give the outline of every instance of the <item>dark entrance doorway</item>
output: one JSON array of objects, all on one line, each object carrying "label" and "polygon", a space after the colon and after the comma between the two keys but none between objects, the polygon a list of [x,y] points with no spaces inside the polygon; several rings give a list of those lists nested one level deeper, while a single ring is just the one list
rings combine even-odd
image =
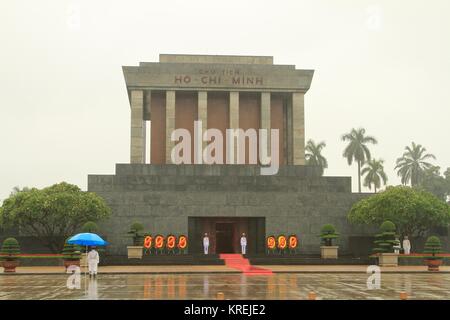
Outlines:
[{"label": "dark entrance doorway", "polygon": [[216,237],[216,253],[235,253],[233,244],[235,227],[235,223],[216,223],[215,227]]},{"label": "dark entrance doorway", "polygon": [[188,224],[189,254],[203,254],[203,239],[204,233],[208,233],[210,239],[209,254],[232,253],[240,253],[240,238],[242,233],[246,233],[248,245],[247,246],[247,254],[265,254],[265,217],[188,217]]}]

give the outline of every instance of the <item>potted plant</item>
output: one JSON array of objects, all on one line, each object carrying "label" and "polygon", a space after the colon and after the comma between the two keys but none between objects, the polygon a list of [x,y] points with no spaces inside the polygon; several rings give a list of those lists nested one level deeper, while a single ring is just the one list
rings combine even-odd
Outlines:
[{"label": "potted plant", "polygon": [[97,234],[99,230],[98,226],[95,222],[91,221],[87,221],[82,227],[82,232],[85,233],[93,233]]},{"label": "potted plant", "polygon": [[80,266],[80,262],[81,254],[80,249],[77,245],[71,244],[70,244],[66,241],[65,243],[62,251],[63,259],[64,266],[66,270],[70,265]]},{"label": "potted plant", "polygon": [[375,236],[375,242],[374,240],[375,247],[373,250],[374,253],[378,255],[378,262],[380,266],[398,266],[398,254],[394,252],[394,248],[393,248],[396,244],[396,227],[394,223],[387,220],[381,224],[380,229],[380,233]]},{"label": "potted plant", "polygon": [[12,273],[11,272],[16,272],[16,268],[19,264],[19,260],[18,262],[20,251],[20,247],[18,241],[14,238],[8,238],[3,241],[2,247],[0,253],[0,258],[2,261],[2,265],[4,268],[4,272]]},{"label": "potted plant", "polygon": [[320,237],[322,242],[322,246],[320,247],[321,251],[321,255],[322,259],[337,259],[338,257],[338,246],[333,246],[333,240],[338,238],[340,236],[339,235],[336,231],[335,227],[331,224],[326,224],[322,227]]},{"label": "potted plant", "polygon": [[428,267],[428,271],[435,271],[433,272],[439,271],[439,266],[442,265],[443,259],[442,257],[438,256],[436,256],[437,254],[442,253],[442,248],[440,239],[436,236],[429,236],[425,244],[425,248],[424,252],[425,254],[429,254],[431,256],[426,256],[425,263],[426,263]]},{"label": "potted plant", "polygon": [[130,229],[128,232],[131,236],[133,240],[133,245],[127,247],[128,253],[128,258],[131,259],[142,259],[143,253],[143,243],[144,235],[143,230],[144,228],[142,224],[138,222],[134,222],[130,227]]}]

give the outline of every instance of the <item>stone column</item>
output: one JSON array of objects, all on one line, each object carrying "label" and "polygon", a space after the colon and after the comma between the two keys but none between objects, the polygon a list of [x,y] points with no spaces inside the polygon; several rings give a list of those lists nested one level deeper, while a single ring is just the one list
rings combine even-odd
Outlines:
[{"label": "stone column", "polygon": [[[260,117],[261,115],[260,123],[260,127],[261,129],[265,129],[267,133],[267,155],[270,155],[270,139],[271,117],[271,96],[270,92],[262,92],[261,95],[261,108]],[[259,135],[258,138],[259,140]]]},{"label": "stone column", "polygon": [[304,115],[304,93],[296,92],[292,94],[292,105],[293,141],[293,165],[305,165],[305,138]]},{"label": "stone column", "polygon": [[[198,120],[203,122],[202,123],[202,135],[206,132],[207,128],[207,92],[205,91],[199,91],[198,94]],[[194,156],[194,159],[195,163],[201,164],[202,162],[202,153],[207,143],[206,141],[203,141],[203,136],[198,137],[199,141],[196,143],[198,143],[202,146],[201,150],[198,150],[199,154],[196,156]]]},{"label": "stone column", "polygon": [[[146,156],[147,158],[145,162],[151,164],[151,112],[151,90],[146,90],[144,94],[144,100],[143,117],[146,127],[146,148],[148,148],[148,150]],[[150,121],[150,122],[147,123],[147,121]]]},{"label": "stone column", "polygon": [[292,124],[293,126],[292,115],[292,94],[290,94],[288,98],[285,99],[285,112],[286,112],[284,120],[285,120],[286,136],[286,162],[289,166],[293,164],[293,131]]},{"label": "stone column", "polygon": [[[238,129],[239,127],[239,92],[235,91],[231,91],[230,93],[229,108],[229,122],[230,120],[229,127],[231,129]],[[237,144],[235,140],[234,147],[234,158],[233,163],[236,163],[237,159]],[[225,161],[225,163],[229,163],[226,161],[227,157],[228,156],[224,155]],[[229,143],[227,138],[227,144]],[[228,148],[226,148],[228,154]]]},{"label": "stone column", "polygon": [[144,114],[144,107],[143,90],[131,90],[131,127],[130,150],[130,163],[145,163],[145,147],[146,141],[145,137],[146,131],[145,122],[143,118]]},{"label": "stone column", "polygon": [[175,128],[175,91],[166,91],[166,163],[168,164],[172,163],[171,158],[171,153],[174,143],[171,139],[171,135]]}]

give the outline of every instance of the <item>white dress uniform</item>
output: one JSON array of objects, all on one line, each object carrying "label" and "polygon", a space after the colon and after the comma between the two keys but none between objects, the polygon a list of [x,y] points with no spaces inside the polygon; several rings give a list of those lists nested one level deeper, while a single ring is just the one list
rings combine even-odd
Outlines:
[{"label": "white dress uniform", "polygon": [[92,275],[96,275],[97,273],[97,269],[99,261],[99,255],[97,251],[93,249],[87,255],[89,274]]},{"label": "white dress uniform", "polygon": [[410,254],[411,246],[409,239],[405,239],[404,238],[403,243],[404,254],[408,255]]},{"label": "white dress uniform", "polygon": [[204,254],[208,254],[209,244],[209,238],[208,236],[204,236],[203,239]]},{"label": "white dress uniform", "polygon": [[247,238],[244,236],[243,235],[240,239],[241,250],[242,254],[246,254]]}]

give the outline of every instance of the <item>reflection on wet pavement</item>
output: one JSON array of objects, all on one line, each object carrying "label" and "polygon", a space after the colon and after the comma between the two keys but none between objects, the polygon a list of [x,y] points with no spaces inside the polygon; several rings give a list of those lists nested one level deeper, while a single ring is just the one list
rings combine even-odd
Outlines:
[{"label": "reflection on wet pavement", "polygon": [[67,275],[24,275],[0,276],[0,299],[215,299],[217,292],[223,292],[226,299],[306,299],[309,291],[315,291],[319,299],[399,299],[399,291],[406,291],[411,299],[450,299],[450,274],[431,274],[427,273],[413,274],[382,274],[381,289],[368,291],[366,283],[368,275],[362,273],[354,274],[306,274],[289,274],[275,274],[271,276],[248,276],[237,274],[147,274],[99,275],[97,280],[81,277],[80,289],[69,289],[66,285]]}]

